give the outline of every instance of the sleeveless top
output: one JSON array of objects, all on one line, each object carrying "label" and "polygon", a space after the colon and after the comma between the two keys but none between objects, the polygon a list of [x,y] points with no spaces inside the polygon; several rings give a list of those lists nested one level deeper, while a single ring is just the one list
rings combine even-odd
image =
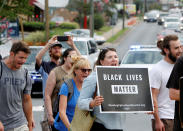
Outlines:
[{"label": "sleeveless top", "polygon": [[63,80],[66,78],[69,78],[68,73],[64,70],[63,69],[61,66],[59,66],[53,69],[53,70],[55,74],[56,80],[56,84],[54,88],[51,96],[52,106],[53,108],[53,104],[54,102],[57,98],[59,92],[62,84],[63,84]]}]

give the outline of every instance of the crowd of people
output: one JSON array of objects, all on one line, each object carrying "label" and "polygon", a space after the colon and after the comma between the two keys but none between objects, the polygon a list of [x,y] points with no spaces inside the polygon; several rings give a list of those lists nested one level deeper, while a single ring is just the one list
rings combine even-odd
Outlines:
[{"label": "crowd of people", "polygon": [[[37,55],[35,69],[42,75],[43,81],[43,85],[44,115],[44,123],[46,120],[47,128],[41,129],[44,131],[49,131],[50,129],[53,131],[71,131],[70,126],[75,113],[75,109],[76,105],[82,110],[92,111],[93,114],[96,118],[91,128],[91,131],[123,131],[125,127],[126,115],[123,113],[100,113],[99,107],[105,99],[97,93],[98,88],[97,85],[96,66],[119,66],[119,59],[116,50],[113,48],[107,48],[101,49],[97,60],[93,68],[87,59],[82,57],[79,51],[76,47],[71,37],[69,37],[67,43],[71,48],[66,49],[62,54],[62,45],[56,42],[57,40],[57,36],[53,36],[44,47]],[[158,49],[159,47],[164,58],[152,67],[149,73],[150,86],[152,90],[152,94],[154,106],[154,112],[152,112],[152,131],[183,131],[182,122],[179,113],[181,112],[180,108],[181,104],[179,78],[183,76],[183,70],[182,68],[183,60],[181,43],[176,35],[169,35],[157,43]],[[30,53],[29,47],[23,41],[18,41],[13,43],[11,48],[9,57],[0,61],[0,131],[32,131],[35,125],[32,110],[32,102],[30,94],[31,92],[32,82],[27,70],[22,67]],[[41,60],[47,51],[49,51],[50,61],[48,62]],[[55,104],[59,110],[55,112]]]}]

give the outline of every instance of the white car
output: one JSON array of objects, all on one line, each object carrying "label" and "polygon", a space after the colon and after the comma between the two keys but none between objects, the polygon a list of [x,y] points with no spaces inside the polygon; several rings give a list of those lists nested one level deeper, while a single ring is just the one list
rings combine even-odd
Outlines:
[{"label": "white car", "polygon": [[[78,37],[90,37],[90,30],[88,29],[73,29],[73,30],[66,32],[64,32],[64,35],[66,35]],[[94,40],[98,43],[96,44],[101,45],[106,42],[106,39],[102,36],[96,35],[94,32]]]},{"label": "white car", "polygon": [[125,67],[143,68],[148,68],[150,70],[152,68],[153,64],[155,64],[160,61],[163,57],[160,52],[161,52],[159,48],[156,47],[156,45],[134,45],[130,47],[130,48],[125,55],[122,60],[120,66]]},{"label": "white car", "polygon": [[[99,52],[99,48],[98,50],[97,45],[93,38],[88,38],[78,37],[74,37],[73,40],[78,50],[80,51],[81,55],[89,60],[92,68],[93,68],[95,62],[96,62]],[[62,45],[62,47],[64,50],[70,47],[69,46],[67,43],[62,41],[61,43]]]}]

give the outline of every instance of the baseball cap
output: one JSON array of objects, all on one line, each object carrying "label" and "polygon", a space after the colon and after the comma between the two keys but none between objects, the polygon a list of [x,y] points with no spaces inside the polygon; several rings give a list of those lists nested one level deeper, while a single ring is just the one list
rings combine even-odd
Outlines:
[{"label": "baseball cap", "polygon": [[59,46],[61,48],[62,47],[61,43],[55,43],[51,45],[50,48],[50,49],[56,46]]}]

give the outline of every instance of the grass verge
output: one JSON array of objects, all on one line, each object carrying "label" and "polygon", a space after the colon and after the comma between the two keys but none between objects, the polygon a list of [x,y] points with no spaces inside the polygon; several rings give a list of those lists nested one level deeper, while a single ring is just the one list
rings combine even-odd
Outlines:
[{"label": "grass verge", "polygon": [[124,28],[126,29],[121,30],[117,33],[107,40],[107,42],[112,43],[116,40],[122,35],[124,34],[124,31],[125,33],[128,29],[129,28]]},{"label": "grass verge", "polygon": [[97,35],[101,35],[106,32],[107,32],[113,28],[110,26],[104,26],[99,30],[95,30],[95,31]]}]

